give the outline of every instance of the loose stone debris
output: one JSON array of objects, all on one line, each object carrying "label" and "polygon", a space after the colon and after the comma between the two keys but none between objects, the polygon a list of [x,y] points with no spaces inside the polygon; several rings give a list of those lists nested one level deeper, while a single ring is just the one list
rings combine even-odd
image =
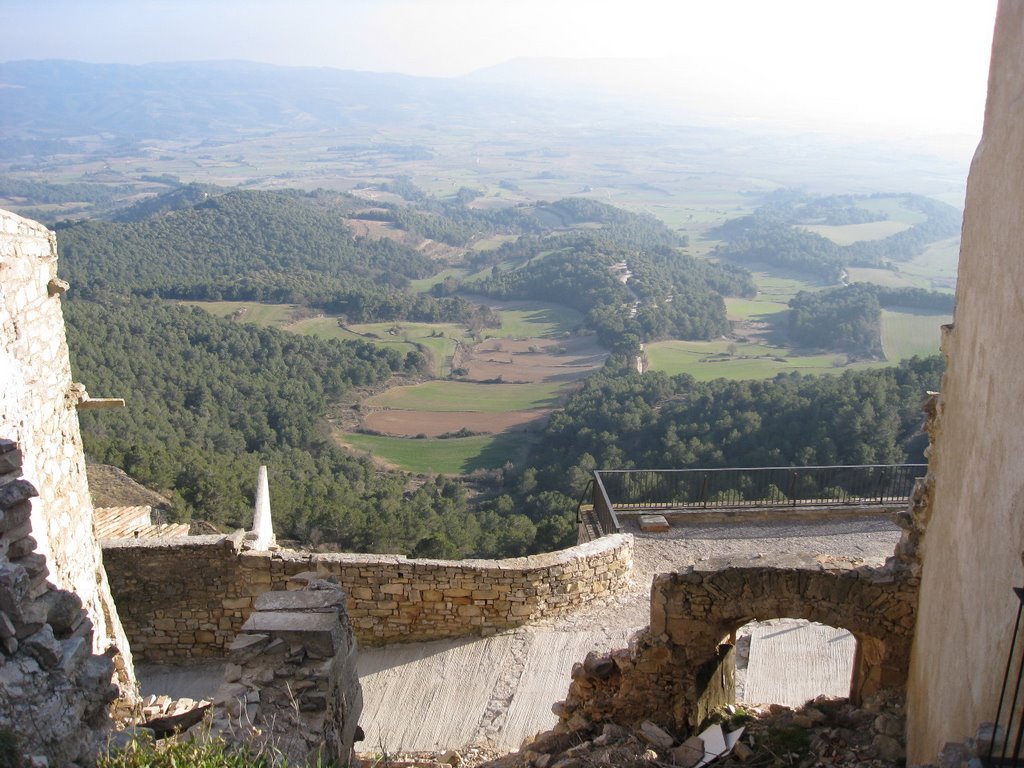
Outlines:
[{"label": "loose stone debris", "polygon": [[[708,764],[723,768],[811,768],[815,766],[842,766],[846,768],[894,768],[904,765],[904,717],[902,692],[887,689],[867,699],[861,708],[854,707],[848,700],[819,697],[797,709],[776,705],[741,707],[732,705],[716,711],[698,736],[677,733],[648,721],[631,730],[613,723],[578,723],[576,730],[556,729],[539,735],[517,752],[482,764],[488,768],[582,768],[592,766],[621,766],[629,768],[676,766],[690,768]],[[716,749],[728,753],[705,760]]]}]

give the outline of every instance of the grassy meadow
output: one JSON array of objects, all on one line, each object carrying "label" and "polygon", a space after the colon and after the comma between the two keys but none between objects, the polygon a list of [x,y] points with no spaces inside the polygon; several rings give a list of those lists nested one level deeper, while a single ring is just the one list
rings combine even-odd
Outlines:
[{"label": "grassy meadow", "polygon": [[882,310],[882,346],[887,359],[890,363],[915,356],[925,356],[938,354],[941,334],[940,326],[952,322],[952,315],[939,312],[932,312],[916,309],[903,309],[895,308]]},{"label": "grassy meadow", "polygon": [[529,438],[522,433],[505,433],[459,438],[437,439],[409,439],[347,432],[342,438],[343,442],[389,464],[411,472],[425,474],[467,474],[477,470],[495,469],[503,467],[508,461],[517,462],[521,460]]}]

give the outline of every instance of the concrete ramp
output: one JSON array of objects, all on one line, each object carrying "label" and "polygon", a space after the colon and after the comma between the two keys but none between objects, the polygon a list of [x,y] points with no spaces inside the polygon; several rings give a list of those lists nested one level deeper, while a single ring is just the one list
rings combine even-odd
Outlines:
[{"label": "concrete ramp", "polygon": [[366,738],[360,750],[369,751],[383,747],[388,752],[442,750],[466,745],[473,740],[493,689],[510,653],[511,636],[497,636],[475,641],[456,640],[362,649],[357,667],[363,689],[364,707],[361,723]]},{"label": "concrete ramp", "polygon": [[366,738],[360,746],[361,751],[414,752],[459,748],[472,744],[485,744],[510,750],[518,748],[524,739],[554,726],[558,719],[551,713],[551,704],[564,698],[569,686],[572,665],[593,650],[608,650],[625,644],[627,633],[538,631],[516,631],[479,640],[452,640],[362,649],[357,667],[363,689],[364,707],[361,722]]}]

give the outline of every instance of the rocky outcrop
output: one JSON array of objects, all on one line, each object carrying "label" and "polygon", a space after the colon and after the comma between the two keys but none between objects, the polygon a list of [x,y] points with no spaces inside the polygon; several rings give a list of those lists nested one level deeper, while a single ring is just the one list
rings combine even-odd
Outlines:
[{"label": "rocky outcrop", "polygon": [[91,654],[93,626],[77,594],[54,588],[48,581],[47,559],[36,551],[36,542],[32,535],[31,506],[38,493],[32,484],[21,478],[22,453],[13,441],[0,439],[0,730],[13,733],[25,758],[38,758],[35,764],[63,765],[92,763],[108,720],[107,707],[117,697],[117,688],[110,682],[115,667],[111,657]]}]

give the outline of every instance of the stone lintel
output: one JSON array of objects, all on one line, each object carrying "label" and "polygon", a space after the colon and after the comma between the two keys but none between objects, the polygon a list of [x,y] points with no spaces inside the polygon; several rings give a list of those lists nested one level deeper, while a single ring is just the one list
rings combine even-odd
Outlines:
[{"label": "stone lintel", "polygon": [[300,612],[304,611],[317,612],[325,612],[346,605],[346,595],[344,591],[340,589],[326,589],[289,591],[271,591],[265,592],[257,597],[254,606],[256,611],[265,612],[276,612],[287,611]]},{"label": "stone lintel", "polygon": [[286,611],[253,612],[242,628],[242,632],[258,632],[293,643],[301,644],[309,653],[324,658],[332,657],[337,651],[341,642],[341,623],[336,612],[325,613],[292,612]]}]

